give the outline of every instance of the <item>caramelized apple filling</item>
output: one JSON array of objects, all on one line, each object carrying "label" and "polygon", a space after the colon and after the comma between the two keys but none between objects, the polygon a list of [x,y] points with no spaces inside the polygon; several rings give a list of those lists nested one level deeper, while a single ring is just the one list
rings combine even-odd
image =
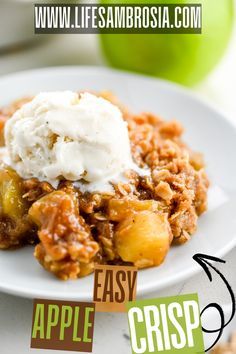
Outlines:
[{"label": "caramelized apple filling", "polygon": [[75,192],[59,190],[48,194],[37,201],[32,205],[29,211],[29,215],[39,228],[38,235],[40,242],[35,249],[35,256],[46,269],[54,273],[64,279],[87,275],[93,271],[93,259],[98,250],[98,245],[93,239],[89,227],[85,222],[83,218],[79,213],[78,204],[78,200]]},{"label": "caramelized apple filling", "polygon": [[17,175],[15,171],[7,167],[2,167],[0,170],[0,248],[4,249],[12,247],[16,247],[24,243],[30,243],[34,241],[34,234],[35,228],[29,217],[28,212],[29,205],[27,201],[23,198],[23,182],[21,178]]},{"label": "caramelized apple filling", "polygon": [[181,244],[187,241],[196,230],[198,217],[207,209],[207,191],[209,184],[204,168],[202,156],[191,151],[183,142],[181,138],[183,131],[182,126],[177,122],[166,122],[151,114],[132,115],[123,109],[123,116],[128,125],[133,160],[141,167],[149,168],[150,175],[142,176],[133,171],[126,171],[126,181],[113,184],[113,192],[83,192],[78,185],[68,181],[62,181],[56,189],[49,182],[41,182],[35,178],[23,180],[10,168],[3,166],[0,171],[0,248],[8,248],[34,242],[36,243],[34,255],[43,267],[62,279],[82,277],[92,272],[95,263],[112,264],[133,264],[140,268],[156,266],[163,262],[172,243]]}]

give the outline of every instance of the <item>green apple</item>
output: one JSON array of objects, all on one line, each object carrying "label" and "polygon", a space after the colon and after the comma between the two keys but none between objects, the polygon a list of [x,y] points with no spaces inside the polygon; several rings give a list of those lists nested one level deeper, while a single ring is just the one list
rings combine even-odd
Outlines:
[{"label": "green apple", "polygon": [[[233,26],[234,12],[234,0],[148,0],[147,4],[164,4],[172,3],[185,4],[198,3],[202,4],[202,34],[104,34],[100,35],[101,45],[105,56],[109,64],[117,68],[138,72],[171,80],[187,85],[194,85],[203,79],[215,66],[221,58],[227,46]],[[100,4],[139,3],[144,3],[144,0],[101,0]]]}]

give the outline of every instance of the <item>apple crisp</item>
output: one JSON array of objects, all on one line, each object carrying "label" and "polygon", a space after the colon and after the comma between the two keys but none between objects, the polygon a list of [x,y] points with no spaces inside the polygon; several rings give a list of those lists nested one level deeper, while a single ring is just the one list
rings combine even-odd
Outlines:
[{"label": "apple crisp", "polygon": [[[143,268],[160,265],[164,260],[172,244],[180,245],[188,241],[196,230],[198,217],[207,209],[207,192],[209,184],[201,154],[193,152],[182,140],[183,128],[178,121],[166,121],[151,113],[132,114],[122,107],[113,96],[106,92],[100,95],[119,107],[127,124],[133,161],[141,168],[149,168],[150,175],[141,175],[133,170],[126,170],[126,179],[112,185],[112,192],[94,192],[82,191],[78,184],[62,179],[56,188],[46,181],[42,182],[35,178],[23,179],[9,166],[2,164],[0,174],[0,248],[4,249],[31,244],[35,247],[34,256],[44,268],[64,280],[82,277],[92,272],[96,263],[105,264],[133,264],[139,268]],[[5,123],[18,108],[28,100],[25,98],[0,111],[0,142],[4,145],[3,131]]]},{"label": "apple crisp", "polygon": [[227,343],[223,343],[217,344],[215,348],[211,351],[211,354],[235,354],[236,352],[236,332],[233,332],[233,333],[230,338],[230,339]]}]

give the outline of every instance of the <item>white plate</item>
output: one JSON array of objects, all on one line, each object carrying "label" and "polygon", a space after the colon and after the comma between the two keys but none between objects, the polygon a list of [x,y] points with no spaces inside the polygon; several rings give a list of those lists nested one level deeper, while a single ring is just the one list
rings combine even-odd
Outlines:
[{"label": "white plate", "polygon": [[[125,104],[134,112],[150,111],[160,115],[167,119],[175,118],[182,122],[186,130],[185,139],[193,148],[204,153],[206,160],[208,173],[212,183],[209,195],[209,211],[199,219],[198,230],[188,243],[179,247],[172,247],[164,264],[158,267],[140,271],[138,275],[138,295],[142,295],[180,282],[196,273],[200,268],[192,259],[193,254],[199,252],[217,256],[222,256],[236,244],[236,181],[236,166],[234,154],[236,150],[236,131],[226,118],[209,105],[203,102],[185,89],[173,84],[141,76],[125,73],[103,68],[79,67],[50,68],[25,72],[9,75],[0,79],[0,106],[22,96],[35,94],[40,91],[59,90],[69,89],[74,90],[86,89],[95,90],[111,90]],[[93,275],[79,280],[63,282],[47,272],[34,260],[32,247],[26,247],[18,250],[0,252],[0,290],[27,297],[92,300]]]}]

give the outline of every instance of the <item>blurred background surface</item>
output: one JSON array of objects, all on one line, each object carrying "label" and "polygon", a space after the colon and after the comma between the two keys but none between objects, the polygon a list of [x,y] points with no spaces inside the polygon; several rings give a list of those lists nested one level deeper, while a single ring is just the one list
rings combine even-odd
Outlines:
[{"label": "blurred background surface", "polygon": [[[127,39],[119,35],[109,35],[103,36],[101,41],[98,36],[89,34],[55,35],[32,35],[33,30],[32,7],[32,0],[0,0],[0,75],[23,70],[49,66],[72,65],[106,65],[111,64],[119,68],[130,69],[141,72],[147,71],[150,75],[165,77],[182,82],[189,85],[197,92],[209,98],[224,109],[230,116],[235,115],[236,109],[235,91],[236,77],[235,63],[236,59],[236,30],[233,24],[233,10],[232,5],[234,0],[218,0],[214,2],[209,0],[203,0],[203,3],[209,3],[213,4],[211,15],[203,16],[203,24],[213,16],[215,17],[213,30],[203,27],[203,33],[207,31],[209,39],[201,41],[201,35],[197,35],[198,41],[193,45],[194,40],[193,35],[175,35],[160,39],[160,35],[149,35],[143,38],[138,35],[133,35],[141,45],[134,43],[128,48]],[[156,58],[156,66],[152,63],[153,68],[145,70],[151,65],[148,61],[140,61],[138,69],[135,60],[139,50],[149,52],[145,54],[147,58],[152,57]],[[204,74],[198,70],[207,60],[209,53],[215,52],[216,60],[205,67]],[[213,40],[214,44],[207,53],[205,47]],[[220,6],[213,8],[217,3],[224,4],[225,12]],[[165,72],[159,68],[163,66],[165,61],[167,68]],[[128,63],[123,62],[125,57],[131,58]],[[158,50],[162,52],[162,59],[159,59]],[[193,78],[189,73],[190,69],[195,73]],[[171,55],[166,59],[163,51]],[[178,2],[192,2],[192,0],[182,0]],[[79,2],[84,3],[94,2],[89,0]],[[220,23],[221,12],[224,20]],[[183,59],[179,62],[180,53]],[[221,47],[220,53],[216,47]],[[219,31],[212,31],[218,27]],[[128,37],[128,43],[132,42]],[[149,43],[146,42],[149,37]],[[205,51],[202,52],[202,46]],[[102,0],[103,3],[108,1]],[[117,0],[110,1],[117,2]]]}]

